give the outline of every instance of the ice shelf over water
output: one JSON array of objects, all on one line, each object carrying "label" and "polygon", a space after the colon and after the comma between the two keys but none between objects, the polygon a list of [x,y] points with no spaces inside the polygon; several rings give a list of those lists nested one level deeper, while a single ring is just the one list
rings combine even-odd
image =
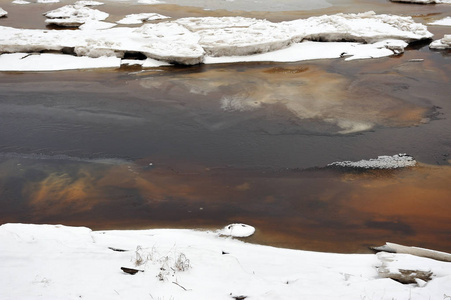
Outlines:
[{"label": "ice shelf over water", "polygon": [[406,154],[398,154],[391,156],[380,156],[376,159],[362,160],[354,162],[351,161],[335,162],[327,165],[330,167],[343,167],[348,168],[371,169],[395,169],[399,168],[412,167],[416,165],[416,161],[413,157]]},{"label": "ice shelf over water", "polygon": [[[93,299],[99,300],[132,299],[212,299],[219,300],[242,299],[302,299],[311,300],[412,299],[446,299],[445,295],[451,295],[451,265],[446,262],[405,254],[381,252],[377,254],[336,254],[284,249],[251,244],[221,236],[214,232],[205,232],[190,230],[157,229],[149,230],[93,231],[85,227],[69,227],[58,225],[5,224],[0,226],[0,299],[8,300],[25,299]],[[400,270],[410,272],[413,283],[402,284],[387,277],[400,274]],[[417,278],[419,271],[427,272],[428,278]],[[136,270],[136,274],[125,273],[121,268],[130,271]]]},{"label": "ice shelf over water", "polygon": [[[240,17],[218,17],[186,18],[143,25],[137,28],[122,27],[118,28],[110,28],[112,23],[103,22],[109,15],[81,4],[68,5],[46,13],[48,23],[70,26],[82,26],[80,30],[52,30],[20,29],[0,26],[0,53],[31,53],[49,51],[94,58],[106,56],[124,57],[126,53],[140,53],[149,58],[171,63],[190,65],[207,62],[212,63],[219,63],[223,61],[232,61],[237,58],[252,57],[263,54],[269,54],[259,60],[282,61],[281,57],[285,55],[284,61],[300,61],[298,51],[309,51],[308,59],[322,58],[326,55],[317,49],[322,44],[329,52],[328,42],[340,42],[347,47],[340,53],[335,52],[328,57],[349,57],[362,58],[379,57],[402,53],[407,43],[423,39],[429,39],[433,36],[424,25],[414,22],[412,18],[392,15],[378,15],[373,12],[354,14],[341,14],[313,17],[286,22],[274,23],[266,20]],[[313,48],[306,47],[302,49],[296,48],[301,43],[310,41],[321,42]]]}]

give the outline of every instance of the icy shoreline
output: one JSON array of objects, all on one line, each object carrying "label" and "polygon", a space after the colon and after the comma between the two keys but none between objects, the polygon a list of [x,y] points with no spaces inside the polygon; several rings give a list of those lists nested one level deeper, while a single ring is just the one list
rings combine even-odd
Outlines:
[{"label": "icy shoreline", "polygon": [[[34,65],[34,62],[44,65],[54,59],[62,60],[67,59],[68,63],[61,63],[65,69],[71,68],[119,67],[123,58],[129,54],[140,54],[151,60],[150,65],[178,64],[189,65],[204,63],[216,63],[250,61],[297,61],[311,59],[334,58],[359,59],[381,57],[400,54],[410,42],[431,38],[432,34],[428,31],[426,26],[415,22],[411,18],[392,15],[378,15],[373,12],[329,15],[285,22],[275,23],[265,20],[240,17],[216,17],[186,18],[143,25],[137,28],[121,27],[111,28],[114,24],[106,22],[107,14],[79,4],[68,6],[46,13],[48,23],[79,27],[84,30],[44,30],[22,29],[0,26],[0,71],[27,70],[40,70],[40,68],[27,68],[20,65]],[[165,18],[160,15],[129,15],[122,23],[138,23],[147,18]],[[102,58],[103,62],[93,66],[89,60],[73,62],[74,57]],[[146,61],[136,61],[136,64],[146,65]],[[42,56],[41,52],[53,52]],[[108,60],[104,57],[117,58]]]},{"label": "icy shoreline", "polygon": [[[0,299],[35,299],[39,297],[47,299],[242,299],[237,296],[252,299],[385,299],[442,299],[443,295],[451,295],[451,265],[445,262],[401,253],[355,254],[336,254],[284,249],[245,243],[231,238],[222,237],[216,232],[163,229],[146,230],[94,231],[84,227],[69,227],[58,225],[5,224],[0,226],[0,263],[2,271],[0,278]],[[390,279],[401,271],[413,271],[412,283],[404,284]],[[418,278],[420,273],[427,276]]]}]

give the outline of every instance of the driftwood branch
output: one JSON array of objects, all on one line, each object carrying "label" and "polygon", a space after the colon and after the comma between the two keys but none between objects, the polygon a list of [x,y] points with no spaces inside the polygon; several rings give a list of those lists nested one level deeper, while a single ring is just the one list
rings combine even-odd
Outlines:
[{"label": "driftwood branch", "polygon": [[423,248],[406,246],[388,242],[384,245],[379,247],[371,247],[372,250],[376,252],[381,252],[381,251],[393,253],[398,253],[409,254],[421,257],[429,258],[441,261],[447,262],[451,262],[451,254],[449,253],[432,250]]}]

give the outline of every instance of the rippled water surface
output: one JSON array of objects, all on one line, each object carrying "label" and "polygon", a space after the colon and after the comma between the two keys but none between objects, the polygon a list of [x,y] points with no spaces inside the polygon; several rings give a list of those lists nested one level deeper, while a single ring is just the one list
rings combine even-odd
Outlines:
[{"label": "rippled water surface", "polygon": [[[450,201],[451,197],[449,157],[451,147],[450,52],[432,52],[424,45],[416,45],[398,57],[360,61],[329,60],[282,64],[262,63],[159,68],[153,69],[123,68],[118,70],[35,73],[0,73],[0,222],[53,223],[88,226],[94,229],[169,227],[211,229],[221,227],[231,222],[244,222],[256,226],[257,232],[249,241],[294,248],[341,252],[364,252],[367,245],[378,245],[388,241],[451,251]],[[267,12],[268,19],[279,20],[338,11],[363,11],[370,8],[380,12],[408,13],[423,22],[446,15],[450,11],[448,6],[418,6],[393,4],[385,1],[367,1],[359,2],[331,1],[328,7],[304,8],[286,13]],[[420,161],[417,167],[403,170],[356,172],[333,170],[323,167],[334,161],[366,159],[406,152]],[[229,15],[237,12],[213,11],[163,4],[152,6],[115,4],[103,6],[119,19],[120,13],[143,11],[171,12],[173,17],[197,15]],[[13,14],[32,15],[37,19],[24,19],[24,23],[39,28],[44,26],[30,9],[14,6],[9,18],[0,25],[11,26],[19,24]],[[289,5],[296,3],[323,5],[319,2],[284,1],[278,3]],[[246,16],[264,16],[263,12],[241,12]],[[447,29],[429,28],[439,37]],[[53,4],[38,9],[49,9]]]}]

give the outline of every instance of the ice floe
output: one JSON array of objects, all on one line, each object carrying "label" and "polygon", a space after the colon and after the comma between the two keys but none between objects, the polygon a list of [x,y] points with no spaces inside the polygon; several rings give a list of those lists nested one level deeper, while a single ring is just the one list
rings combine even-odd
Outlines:
[{"label": "ice floe", "polygon": [[15,0],[11,3],[15,4],[22,5],[30,4],[31,2],[23,0]]},{"label": "ice floe", "polygon": [[[7,299],[157,299],[216,299],[220,300],[241,299],[303,299],[314,300],[325,299],[350,300],[373,299],[444,299],[444,295],[451,295],[451,264],[413,255],[391,253],[367,254],[337,254],[285,249],[251,244],[236,240],[222,237],[215,233],[178,229],[93,231],[85,227],[70,227],[58,225],[5,224],[0,226],[0,299]],[[388,278],[388,274],[399,274],[404,270],[422,270],[431,275],[427,283],[414,276],[415,283],[405,285]],[[121,268],[139,270],[134,276],[123,272]]]},{"label": "ice floe", "polygon": [[451,34],[444,35],[444,36],[442,39],[433,41],[429,46],[432,49],[441,50],[450,49],[451,47]]},{"label": "ice floe", "polygon": [[451,17],[447,16],[449,17],[444,18],[440,20],[436,20],[436,21],[428,23],[430,25],[434,25],[447,26],[451,26]]},{"label": "ice floe", "polygon": [[329,167],[342,167],[346,168],[369,169],[395,169],[399,168],[412,167],[416,165],[416,160],[412,156],[405,154],[399,154],[391,156],[378,156],[378,158],[374,159],[355,161],[356,162],[350,161],[336,162],[326,165]]},{"label": "ice floe", "polygon": [[396,2],[408,3],[417,4],[451,4],[451,0],[391,0],[389,1]]},{"label": "ice floe", "polygon": [[[431,34],[424,25],[415,22],[409,17],[386,15],[377,15],[373,12],[357,14],[340,14],[328,16],[314,17],[287,22],[274,23],[266,20],[240,17],[222,17],[186,18],[143,25],[137,28],[110,28],[112,23],[102,22],[109,14],[81,5],[68,5],[46,13],[47,23],[63,26],[82,26],[80,31],[42,30],[20,29],[0,26],[0,53],[55,51],[89,57],[114,56],[121,58],[128,52],[143,54],[149,58],[166,62],[190,65],[194,64],[260,60],[277,61],[297,61],[305,59],[340,57],[355,59],[387,56],[402,53],[408,42],[432,38]],[[145,15],[134,15],[128,19],[140,19]],[[161,16],[145,14],[146,19]],[[308,41],[318,41],[314,44]]]},{"label": "ice floe", "polygon": [[248,237],[254,234],[256,229],[252,226],[245,224],[239,223],[235,223],[233,224],[228,225],[218,232],[220,235],[236,237]]},{"label": "ice floe", "polygon": [[90,8],[85,5],[79,4],[73,5],[67,5],[51,11],[44,13],[44,14],[48,19],[45,21],[47,24],[51,24],[66,27],[78,27],[83,24],[89,21],[102,21],[106,19],[109,15],[109,14],[98,10]]},{"label": "ice floe", "polygon": [[7,11],[6,11],[1,8],[0,9],[0,18],[3,17],[7,16],[8,12],[7,14]]},{"label": "ice floe", "polygon": [[150,21],[161,20],[171,18],[157,13],[141,13],[139,14],[133,14],[127,15],[122,19],[116,22],[116,23],[129,25],[142,24],[143,22]]}]

